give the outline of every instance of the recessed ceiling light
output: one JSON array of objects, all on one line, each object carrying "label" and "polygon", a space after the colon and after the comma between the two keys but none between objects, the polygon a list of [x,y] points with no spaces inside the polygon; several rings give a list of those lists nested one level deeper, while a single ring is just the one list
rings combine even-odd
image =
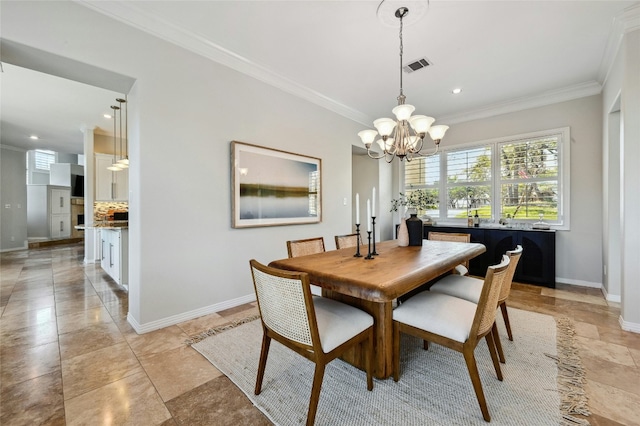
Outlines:
[{"label": "recessed ceiling light", "polygon": [[108,114],[104,114],[103,117],[107,119],[111,119],[112,117],[112,116]]},{"label": "recessed ceiling light", "polygon": [[456,88],[452,90],[453,95],[454,94],[458,94],[461,93],[462,89],[460,88]]},{"label": "recessed ceiling light", "polygon": [[30,139],[34,140],[38,140],[40,138],[36,135],[32,135],[31,134]]}]

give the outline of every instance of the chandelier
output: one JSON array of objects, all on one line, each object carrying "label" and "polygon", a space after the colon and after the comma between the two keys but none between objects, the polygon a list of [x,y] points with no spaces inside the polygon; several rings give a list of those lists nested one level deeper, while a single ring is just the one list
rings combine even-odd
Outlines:
[{"label": "chandelier", "polygon": [[[380,118],[372,122],[377,131],[371,129],[360,131],[358,135],[366,147],[369,157],[376,159],[384,158],[390,164],[395,157],[409,161],[416,157],[424,157],[433,155],[438,152],[440,142],[449,126],[443,125],[433,125],[435,118],[423,115],[410,115],[416,110],[413,105],[405,104],[406,98],[403,93],[402,77],[403,55],[403,19],[409,12],[408,8],[402,7],[396,10],[395,15],[400,21],[400,29],[399,33],[400,43],[400,93],[397,98],[398,104],[392,111],[397,120],[389,118]],[[435,145],[435,150],[428,153],[422,153],[424,138],[428,132]],[[384,153],[377,156],[372,154],[371,147],[379,133],[380,138],[376,141]]]}]

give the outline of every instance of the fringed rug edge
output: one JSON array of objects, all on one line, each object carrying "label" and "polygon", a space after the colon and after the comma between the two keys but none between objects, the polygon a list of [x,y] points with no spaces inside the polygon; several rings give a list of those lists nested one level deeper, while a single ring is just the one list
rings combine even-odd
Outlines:
[{"label": "fringed rug edge", "polygon": [[590,425],[589,421],[576,415],[587,417],[591,414],[588,407],[588,399],[584,387],[586,380],[586,374],[582,364],[577,343],[575,337],[575,329],[570,317],[556,318],[557,332],[557,355],[544,354],[556,361],[558,370],[558,391],[560,395],[560,409],[563,419],[561,426],[582,425]]},{"label": "fringed rug edge", "polygon": [[201,333],[192,336],[188,339],[184,341],[186,345],[190,346],[199,342],[209,337],[223,332],[241,325],[255,320],[261,317],[257,314],[237,320],[236,320],[218,327],[211,328]]}]

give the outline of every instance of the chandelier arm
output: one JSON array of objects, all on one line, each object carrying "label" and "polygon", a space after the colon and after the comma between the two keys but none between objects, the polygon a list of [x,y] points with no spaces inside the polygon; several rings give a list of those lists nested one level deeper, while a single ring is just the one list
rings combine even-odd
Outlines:
[{"label": "chandelier arm", "polygon": [[379,156],[376,157],[372,155],[370,149],[367,149],[367,153],[370,158],[378,160],[379,159],[383,158],[386,154],[384,153]]},{"label": "chandelier arm", "polygon": [[417,137],[419,141],[415,150],[414,149],[414,153],[419,154],[423,147],[424,139],[425,138],[420,138],[418,134],[416,134],[416,138]]},{"label": "chandelier arm", "polygon": [[438,153],[439,151],[439,143],[437,143],[434,151],[432,152],[426,153],[426,154],[421,152],[417,153],[416,152],[416,156],[423,157],[429,157],[434,155]]}]

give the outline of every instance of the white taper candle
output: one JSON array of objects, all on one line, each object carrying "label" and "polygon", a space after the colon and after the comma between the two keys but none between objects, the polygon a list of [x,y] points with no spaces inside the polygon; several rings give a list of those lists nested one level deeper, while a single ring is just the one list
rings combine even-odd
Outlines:
[{"label": "white taper candle", "polygon": [[372,206],[371,217],[375,217],[376,216],[375,212],[376,200],[376,189],[374,186],[373,189]]}]

